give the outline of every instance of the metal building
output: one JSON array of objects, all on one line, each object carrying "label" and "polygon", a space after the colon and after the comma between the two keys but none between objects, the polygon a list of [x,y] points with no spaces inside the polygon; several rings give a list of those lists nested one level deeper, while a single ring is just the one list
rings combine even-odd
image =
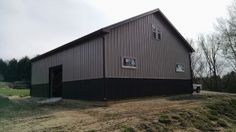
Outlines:
[{"label": "metal building", "polygon": [[99,100],[125,98],[145,96],[151,96],[163,94],[173,94],[192,93],[192,73],[190,65],[191,61],[190,55],[194,50],[176,29],[168,20],[159,9],[157,9],[134,17],[112,25],[101,29],[69,43],[48,52],[32,59],[31,96],[48,97],[60,96],[64,98],[81,99],[90,99]]}]

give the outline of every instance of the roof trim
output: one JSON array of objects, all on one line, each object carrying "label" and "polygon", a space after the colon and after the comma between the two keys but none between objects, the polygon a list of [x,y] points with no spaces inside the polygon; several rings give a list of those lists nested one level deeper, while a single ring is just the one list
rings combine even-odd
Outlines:
[{"label": "roof trim", "polygon": [[191,52],[195,52],[195,51],[189,43],[181,34],[175,27],[167,18],[159,9],[159,12],[161,15],[167,22],[174,30],[181,39],[183,40],[186,45],[186,46],[190,51]]},{"label": "roof trim", "polygon": [[160,14],[166,21],[174,30],[180,38],[184,42],[186,47],[188,48],[190,52],[194,52],[194,50],[191,46],[179,32],[174,26],[165,16],[158,8],[153,10],[142,14],[128,19],[122,21],[111,25],[100,29],[87,35],[73,41],[59,47],[47,52],[32,59],[30,60],[33,62],[41,59],[56,53],[72,47],[80,44],[87,41],[92,40],[92,39],[105,34],[108,33],[112,29],[120,26],[132,21],[134,21],[138,19],[146,16],[152,14],[157,13],[159,12]]},{"label": "roof trim", "polygon": [[108,33],[102,29],[101,29],[99,30],[98,30],[87,35],[75,40],[68,43],[59,47],[49,51],[41,55],[35,57],[30,60],[33,62],[34,62],[41,59],[49,56],[56,53],[67,49],[78,45],[83,43],[84,42],[91,40],[99,36],[103,36],[101,35]]},{"label": "roof trim", "polygon": [[148,12],[135,16],[130,18],[116,23],[106,27],[104,29],[108,31],[111,29],[115,28],[130,22],[141,18],[146,16],[160,11],[158,7],[157,9],[152,10]]}]

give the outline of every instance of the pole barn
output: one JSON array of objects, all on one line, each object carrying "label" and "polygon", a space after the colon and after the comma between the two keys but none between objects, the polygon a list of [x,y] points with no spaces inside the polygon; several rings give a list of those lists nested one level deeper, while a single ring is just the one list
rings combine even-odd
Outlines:
[{"label": "pole barn", "polygon": [[165,94],[177,94],[192,93],[192,79],[191,60],[190,55],[194,50],[158,8],[156,9],[101,29],[87,35],[32,59],[31,95],[38,97],[59,97],[71,99],[105,100],[147,96],[153,96]]}]

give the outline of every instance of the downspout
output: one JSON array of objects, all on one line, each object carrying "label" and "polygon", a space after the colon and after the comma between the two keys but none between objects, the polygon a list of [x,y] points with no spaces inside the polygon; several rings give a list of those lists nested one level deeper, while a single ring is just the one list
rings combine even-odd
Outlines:
[{"label": "downspout", "polygon": [[105,65],[106,67],[105,58],[105,39],[104,35],[100,36],[102,37],[102,42],[103,50],[102,48],[103,52],[103,100],[106,101],[107,99],[107,95],[106,90],[107,92],[106,87],[106,72]]}]

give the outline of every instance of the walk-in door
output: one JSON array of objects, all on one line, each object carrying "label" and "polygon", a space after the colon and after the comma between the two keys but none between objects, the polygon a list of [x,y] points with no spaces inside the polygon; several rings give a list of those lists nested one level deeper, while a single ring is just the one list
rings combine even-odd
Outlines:
[{"label": "walk-in door", "polygon": [[62,97],[62,65],[58,65],[60,66],[56,66],[49,68],[49,97]]}]

